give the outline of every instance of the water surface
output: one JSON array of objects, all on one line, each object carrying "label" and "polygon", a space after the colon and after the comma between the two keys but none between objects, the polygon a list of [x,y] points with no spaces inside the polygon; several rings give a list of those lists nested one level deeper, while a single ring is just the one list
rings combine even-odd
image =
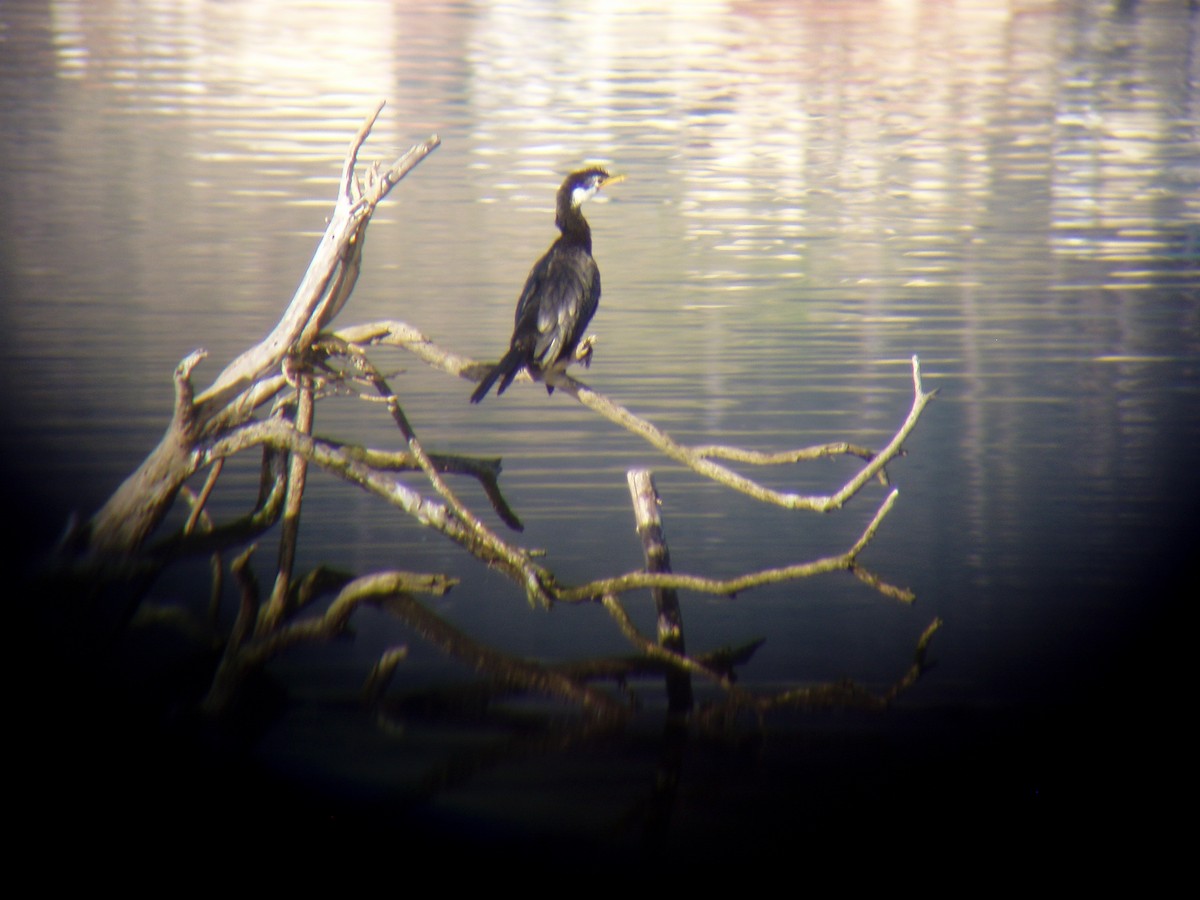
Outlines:
[{"label": "water surface", "polygon": [[[48,542],[71,510],[92,511],[153,446],[169,417],[173,366],[198,345],[211,352],[200,381],[270,329],[302,275],[330,208],[346,142],[379,98],[388,102],[363,157],[390,159],[433,131],[443,143],[381,206],[370,229],[362,279],[339,324],[399,317],[455,351],[486,360],[501,354],[527,269],[553,238],[552,196],[564,173],[590,162],[630,176],[587,210],[604,279],[596,358],[584,380],[685,441],[778,450],[839,439],[881,447],[907,414],[913,353],[940,394],[890,473],[902,496],[864,562],[919,596],[915,608],[898,607],[847,577],[829,577],[727,599],[683,598],[691,649],[768,638],[742,681],[758,687],[849,677],[878,689],[899,675],[925,625],[940,616],[935,668],[888,713],[872,739],[921,755],[920,733],[936,735],[944,771],[973,768],[979,746],[997,734],[1022,762],[1003,776],[969,782],[1000,804],[1044,825],[1035,797],[1083,794],[1077,749],[1091,744],[1099,713],[1141,708],[1147,687],[1183,669],[1176,642],[1158,643],[1194,543],[1197,482],[1191,451],[1200,435],[1200,18],[1185,2],[712,3],[671,5],[144,3],[6,3],[0,14],[0,137],[6,397],[2,448],[10,500],[35,510],[29,543]],[[565,398],[526,384],[471,408],[468,385],[384,351],[409,416],[430,449],[503,456],[505,492],[528,526],[521,538],[572,582],[640,567],[623,473],[636,464],[656,468],[675,568],[718,576],[808,559],[846,547],[884,496],[877,487],[832,516],[778,512],[701,482]],[[529,611],[520,592],[367,496],[318,477],[305,507],[301,564],[450,571],[463,581],[438,608],[499,647],[549,660],[623,651],[622,638],[596,610]],[[402,743],[373,768],[321,736],[322,707],[299,704],[255,750],[266,767],[302,784],[402,782]],[[282,660],[276,673],[302,697],[352,692],[381,647],[410,642],[413,674],[441,671],[442,659],[384,616],[363,616],[355,642]],[[346,399],[321,406],[318,431],[389,447],[398,439],[385,416]],[[770,753],[761,766],[813,803],[812,831],[842,795]],[[758,474],[779,488],[825,493],[853,470],[844,460]],[[443,800],[448,822],[506,820],[484,777]],[[1136,714],[1119,727],[1138,748],[1170,743]],[[232,474],[222,510],[241,509],[254,483],[252,467]],[[559,783],[514,767],[525,797]],[[522,828],[554,830],[570,815],[532,814]],[[189,600],[187,579],[162,584],[159,599]],[[882,797],[910,790],[899,773],[873,787]],[[827,719],[799,724],[811,754]],[[682,787],[698,797],[721,780],[709,773]],[[694,837],[705,820],[680,814],[679,833]],[[648,624],[648,600],[630,603]]]}]

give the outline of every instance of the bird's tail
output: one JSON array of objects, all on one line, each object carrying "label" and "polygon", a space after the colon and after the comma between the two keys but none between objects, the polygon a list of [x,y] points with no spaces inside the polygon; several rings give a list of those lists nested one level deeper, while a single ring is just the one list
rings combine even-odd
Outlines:
[{"label": "bird's tail", "polygon": [[497,391],[497,395],[502,394],[512,381],[525,363],[526,352],[522,348],[512,347],[505,355],[488,373],[479,384],[470,397],[470,403],[479,403],[487,394],[493,385],[498,379],[503,378]]}]

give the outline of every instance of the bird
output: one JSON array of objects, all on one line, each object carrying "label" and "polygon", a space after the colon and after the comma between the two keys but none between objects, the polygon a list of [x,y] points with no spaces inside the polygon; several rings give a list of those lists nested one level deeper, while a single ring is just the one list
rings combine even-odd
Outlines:
[{"label": "bird", "polygon": [[[498,379],[497,395],[501,395],[524,367],[536,375],[561,363],[564,368],[575,354],[585,330],[597,309],[601,293],[600,273],[592,255],[591,229],[579,208],[603,187],[625,180],[623,175],[613,176],[603,169],[593,167],[574,172],[566,177],[557,192],[555,222],[560,234],[543,256],[532,267],[518,301],[509,349],[498,363],[487,373],[470,397],[471,403],[480,403]],[[553,387],[547,383],[547,392],[553,394]]]}]

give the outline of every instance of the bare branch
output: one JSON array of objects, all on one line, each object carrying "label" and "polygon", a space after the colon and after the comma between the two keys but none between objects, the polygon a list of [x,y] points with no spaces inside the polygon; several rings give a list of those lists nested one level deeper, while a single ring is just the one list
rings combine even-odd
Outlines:
[{"label": "bare branch", "polygon": [[408,653],[407,644],[385,650],[372,669],[363,687],[363,702],[369,706],[377,704],[384,693],[399,663],[407,659]]},{"label": "bare branch", "polygon": [[[182,531],[184,536],[192,534],[196,527],[198,521],[205,513],[205,506],[216,484],[223,469],[223,461],[220,461],[212,467],[201,491],[191,504],[192,509]],[[212,531],[212,524],[209,520],[206,531]]]},{"label": "bare branch", "polygon": [[[353,580],[343,588],[324,613],[284,624],[269,632],[248,636],[238,642],[231,641],[222,660],[203,705],[210,713],[224,710],[233,697],[237,687],[248,672],[257,668],[284,650],[303,642],[330,640],[342,633],[352,613],[362,604],[380,604],[387,598],[397,595],[406,596],[413,591],[442,595],[458,582],[443,575],[427,575],[393,571],[377,573]],[[245,632],[249,631],[252,616],[239,617],[239,621],[245,621]]]},{"label": "bare branch", "polygon": [[[647,572],[671,573],[670,555],[659,510],[660,499],[649,470],[635,469],[628,472],[627,476],[638,532],[642,540]],[[658,646],[674,655],[681,657],[686,655],[682,616],[677,593],[674,589],[656,588],[652,590],[657,614]],[[668,673],[666,680],[669,709],[675,713],[684,713],[691,709],[693,702],[691,683],[687,675],[676,671]],[[610,612],[619,604],[615,597],[607,594],[602,601]]]},{"label": "bare branch", "polygon": [[257,618],[259,603],[259,590],[256,578],[248,565],[256,547],[251,545],[233,561],[231,568],[239,588],[240,603],[238,613],[226,647],[226,656],[237,653],[250,633]]},{"label": "bare branch", "polygon": [[827,444],[770,453],[721,445],[700,445],[691,448],[692,452],[701,458],[722,459],[762,466],[783,465],[841,455],[849,455],[858,457],[868,461],[874,458],[874,452],[866,448],[845,442],[835,442]]},{"label": "bare branch", "polygon": [[444,504],[425,499],[421,494],[391,476],[362,463],[337,446],[298,433],[289,423],[276,420],[251,422],[196,450],[196,464],[202,466],[250,447],[265,444],[303,455],[307,460],[346,480],[359,485],[413,516],[417,521],[440,532],[486,563],[497,567],[523,586],[531,601],[549,606],[557,592],[553,575],[547,570],[534,564],[526,552],[511,546],[489,531],[478,531],[462,521]]},{"label": "bare branch", "polygon": [[561,589],[556,596],[557,601],[572,603],[598,602],[607,594],[616,595],[634,590],[650,588],[671,588],[732,597],[751,588],[797,580],[833,571],[848,571],[854,567],[858,556],[870,541],[882,520],[894,504],[899,491],[893,491],[886,499],[855,544],[846,553],[805,563],[763,570],[728,579],[716,579],[698,576],[644,572],[631,572],[621,576],[593,581],[577,587]]},{"label": "bare branch", "polygon": [[[564,373],[550,373],[554,386],[572,395],[584,405],[646,440],[666,455],[701,475],[760,500],[791,509],[805,509],[823,512],[841,507],[901,452],[902,444],[912,430],[923,409],[933,397],[933,393],[917,393],[907,420],[888,445],[871,459],[863,469],[834,494],[809,496],[775,491],[712,461],[695,450],[679,444],[649,422],[638,417]],[[914,369],[918,366],[914,356]],[[707,451],[713,448],[700,448]]]},{"label": "bare branch", "polygon": [[161,522],[181,486],[196,471],[188,466],[195,442],[206,434],[211,436],[246,421],[258,406],[277,394],[285,382],[279,368],[285,356],[295,351],[304,351],[344,305],[357,280],[366,228],[376,205],[388,194],[393,186],[440,144],[436,135],[410,149],[382,174],[373,169],[364,188],[352,176],[359,152],[383,104],[379,104],[350,143],[334,212],[306,273],[278,324],[264,340],[235,359],[200,396],[193,399],[191,372],[205,355],[201,349],[184,358],[175,374],[176,400],[174,418],[159,444],[79,532],[89,551],[124,554],[136,552]]},{"label": "bare branch", "polygon": [[557,697],[578,703],[607,717],[624,717],[629,711],[605,694],[585,686],[553,669],[527,660],[509,656],[473,639],[432,612],[411,596],[398,595],[391,598],[385,607],[436,646],[487,676],[499,692],[504,693],[513,690],[532,691],[546,696]]},{"label": "bare branch", "polygon": [[[531,600],[548,606],[556,602],[598,602],[605,593],[618,594],[640,589],[679,589],[729,596],[759,586],[796,580],[832,571],[852,570],[860,553],[867,546],[898,495],[898,491],[891,492],[855,544],[845,554],[789,566],[767,569],[730,579],[663,573],[634,572],[572,588],[559,585],[549,571],[532,563],[527,552],[509,545],[489,531],[478,532],[458,518],[452,509],[423,498],[418,492],[361,462],[334,445],[300,434],[286,422],[271,420],[252,423],[227,435],[200,453],[199,466],[255,445],[266,444],[301,454],[311,462],[388,500],[423,524],[435,528],[485,562],[498,567],[524,587]],[[886,595],[906,599],[885,586],[880,588]]]},{"label": "bare branch", "polygon": [[356,579],[354,575],[321,564],[308,572],[293,588],[287,606],[287,614],[293,614],[308,607],[316,600],[330,593],[339,592]]},{"label": "bare branch", "polygon": [[[562,371],[545,372],[546,382],[574,397],[582,404],[653,445],[667,456],[703,476],[762,501],[788,508],[825,512],[841,507],[875,477],[884,478],[884,467],[902,452],[902,446],[936,391],[925,392],[921,386],[919,359],[913,356],[915,396],[908,417],[886,447],[876,454],[851,444],[829,444],[821,447],[773,454],[709,445],[693,448],[679,444],[651,423],[637,416]],[[828,495],[803,495],[773,490],[726,467],[714,462],[712,458],[724,458],[761,465],[791,462],[837,454],[856,455],[868,460],[867,464],[837,491]],[[489,366],[440,348],[422,333],[402,322],[383,321],[339,330],[336,335],[351,343],[396,346],[408,350],[433,367],[472,381],[478,381],[489,370]]]},{"label": "bare branch", "polygon": [[155,542],[147,551],[147,556],[165,563],[184,555],[216,552],[256,538],[275,524],[282,513],[288,482],[284,462],[287,456],[268,446],[263,457],[264,478],[256,507],[246,516],[208,528],[201,532],[184,530]]},{"label": "bare branch", "polygon": [[[362,350],[350,344],[339,341],[334,345],[336,350],[345,354],[385,401],[391,414],[407,443],[409,451],[439,495],[445,500],[455,517],[467,527],[474,531],[485,543],[497,546],[504,544],[490,529],[463,504],[442,478],[437,467],[426,454],[404,412],[397,397],[381,374],[370,362]],[[548,607],[550,600],[542,590],[535,593],[529,592],[530,603],[540,602]]]},{"label": "bare branch", "polygon": [[[299,530],[301,510],[307,475],[307,461],[302,454],[292,454],[289,463],[288,485],[281,530],[279,559],[275,583],[268,604],[261,610],[257,629],[261,634],[270,631],[284,614],[292,576]],[[302,434],[311,435],[314,416],[313,378],[307,373],[299,373],[296,378],[296,406],[294,428]]]},{"label": "bare branch", "polygon": [[[498,479],[501,469],[500,458],[479,458],[454,454],[428,453],[428,458],[439,473],[471,476],[478,480],[494,510],[509,527],[518,532],[523,531],[523,523],[508,504],[499,487]],[[349,456],[381,471],[421,471],[421,466],[411,453],[400,451],[386,451],[330,442],[343,448]]]},{"label": "bare branch", "polygon": [[611,594],[607,594],[602,597],[600,602],[617,623],[623,633],[646,657],[666,663],[671,669],[700,675],[728,689],[732,689],[733,684],[724,673],[710,668],[698,660],[691,657],[680,651],[673,650],[642,635],[616,596]]},{"label": "bare branch", "polygon": [[338,329],[333,334],[351,344],[389,346],[402,348],[412,353],[432,367],[472,381],[478,381],[490,370],[491,366],[441,348],[418,330],[407,324],[396,320],[386,320]]},{"label": "bare branch", "polygon": [[353,175],[358,152],[383,104],[379,105],[356,134],[348,149],[334,212],[316,253],[289,306],[272,332],[260,343],[233,361],[198,399],[204,418],[226,405],[236,393],[279,364],[292,349],[308,346],[341,309],[354,286],[361,266],[361,256],[366,227],[376,206],[405,175],[440,144],[440,139],[435,135],[414,146],[381,176],[372,176],[364,192],[357,187]]}]

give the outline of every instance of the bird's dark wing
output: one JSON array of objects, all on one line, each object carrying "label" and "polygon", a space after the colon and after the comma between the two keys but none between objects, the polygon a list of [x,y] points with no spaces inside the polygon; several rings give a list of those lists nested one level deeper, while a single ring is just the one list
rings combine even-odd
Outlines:
[{"label": "bird's dark wing", "polygon": [[532,355],[545,367],[572,355],[597,308],[600,295],[600,277],[598,269],[589,253],[579,251],[556,253],[550,259],[545,278],[540,285],[540,294],[536,309],[536,318],[530,315],[532,330],[537,334]]},{"label": "bird's dark wing", "polygon": [[547,281],[552,259],[554,247],[540,258],[530,271],[517,304],[515,313],[512,346],[516,345],[518,337],[525,335],[531,336],[536,334],[537,313],[543,285]]}]

